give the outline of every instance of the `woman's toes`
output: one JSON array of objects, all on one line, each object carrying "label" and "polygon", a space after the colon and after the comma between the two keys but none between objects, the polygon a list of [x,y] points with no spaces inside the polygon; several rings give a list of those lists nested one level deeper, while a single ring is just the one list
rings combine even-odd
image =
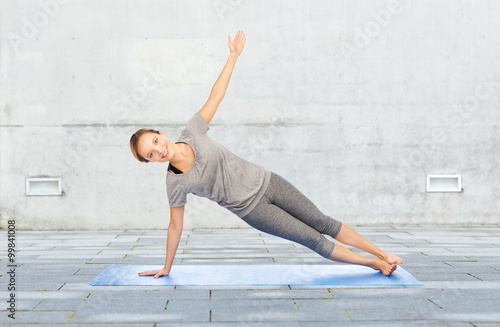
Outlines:
[{"label": "woman's toes", "polygon": [[391,263],[396,262],[396,264],[402,264],[403,259],[394,255],[391,254],[387,254],[386,260],[389,264],[393,264]]}]

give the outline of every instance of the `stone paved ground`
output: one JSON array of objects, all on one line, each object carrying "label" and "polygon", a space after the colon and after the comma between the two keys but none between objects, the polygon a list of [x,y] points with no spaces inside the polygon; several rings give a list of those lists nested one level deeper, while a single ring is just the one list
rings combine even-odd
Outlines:
[{"label": "stone paved ground", "polygon": [[[404,258],[403,266],[425,285],[420,287],[269,286],[165,287],[90,287],[89,282],[111,264],[125,264],[164,265],[166,231],[17,231],[16,310],[16,321],[8,318],[7,304],[8,282],[6,255],[7,235],[5,231],[0,231],[0,287],[1,291],[0,326],[225,326],[419,326],[500,326],[500,228],[486,228],[358,227],[358,231],[379,246]],[[334,264],[300,245],[249,229],[237,230],[185,230],[173,265],[218,264],[270,264]]]}]

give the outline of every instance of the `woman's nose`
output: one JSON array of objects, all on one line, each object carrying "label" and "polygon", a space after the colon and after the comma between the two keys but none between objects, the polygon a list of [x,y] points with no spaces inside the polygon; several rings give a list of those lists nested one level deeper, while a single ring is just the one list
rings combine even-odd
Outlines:
[{"label": "woman's nose", "polygon": [[161,154],[162,150],[162,146],[161,145],[157,145],[156,150],[159,157],[160,159],[162,156],[162,152]]}]

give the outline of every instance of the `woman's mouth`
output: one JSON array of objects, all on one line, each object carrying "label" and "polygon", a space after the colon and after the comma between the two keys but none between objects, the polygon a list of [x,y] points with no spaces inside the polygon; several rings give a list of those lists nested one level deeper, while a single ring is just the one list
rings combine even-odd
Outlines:
[{"label": "woman's mouth", "polygon": [[164,150],[162,153],[162,158],[165,158],[167,156],[168,152],[168,148],[166,146]]}]

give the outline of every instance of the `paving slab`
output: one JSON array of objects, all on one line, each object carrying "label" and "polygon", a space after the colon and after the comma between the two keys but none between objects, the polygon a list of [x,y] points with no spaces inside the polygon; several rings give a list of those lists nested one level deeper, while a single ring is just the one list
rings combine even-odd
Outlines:
[{"label": "paving slab", "polygon": [[[427,319],[432,320],[438,319],[431,316],[429,316],[429,311],[425,310],[423,311],[418,308],[401,308],[397,309],[389,309],[385,310],[379,309],[350,309],[346,310],[347,314],[354,321],[385,321],[387,325],[391,325],[392,327],[393,322],[399,323],[400,325],[411,326],[413,321],[422,319],[422,317],[427,317]],[[436,311],[439,309],[438,307]]]},{"label": "paving slab", "polygon": [[[449,325],[442,321],[436,320],[409,320],[391,321],[389,325],[387,321],[382,322],[378,321],[368,321],[364,320],[362,321],[351,321],[347,323],[345,322],[302,322],[301,325],[303,327],[345,327],[343,326],[362,327],[368,326],[371,327],[387,327],[388,325],[392,327],[394,326],[409,327],[416,327],[420,326],[427,327],[427,326],[434,327],[438,326],[443,327],[449,327]],[[461,327],[471,327],[470,323]]]},{"label": "paving slab", "polygon": [[[18,323],[28,324],[29,323],[35,324],[42,323],[49,323],[60,324],[64,323],[69,322],[75,313],[75,310],[61,311],[26,311],[20,310],[16,311],[15,318],[15,322]],[[2,322],[7,322],[7,312],[5,311],[0,311],[0,317],[2,317]],[[9,322],[13,321],[8,321]]]},{"label": "paving slab", "polygon": [[[209,307],[211,314],[211,321],[216,322],[248,322],[252,323],[256,322],[275,321],[295,321],[298,311],[292,300],[286,299],[242,299],[237,301],[231,300],[212,300]],[[201,305],[198,309],[203,310],[205,306]]]},{"label": "paving slab", "polygon": [[[80,327],[84,326],[93,327],[103,326],[116,327],[153,327],[157,326],[153,323],[114,323],[110,322],[112,323],[100,323],[92,324],[94,323],[84,324],[76,324],[66,323],[60,326],[69,327]],[[59,325],[49,324],[40,323],[32,326],[35,327],[52,327],[57,326]],[[13,324],[5,325],[11,327],[19,326],[23,326],[25,327],[28,325],[24,324],[20,324],[15,323]]]},{"label": "paving slab", "polygon": [[294,290],[291,289],[275,290],[265,290],[267,289],[259,290],[219,290],[215,289],[210,291],[210,298],[215,300],[224,299],[232,299],[236,300],[243,299],[330,299],[334,298],[331,292],[325,288],[320,289]]}]

